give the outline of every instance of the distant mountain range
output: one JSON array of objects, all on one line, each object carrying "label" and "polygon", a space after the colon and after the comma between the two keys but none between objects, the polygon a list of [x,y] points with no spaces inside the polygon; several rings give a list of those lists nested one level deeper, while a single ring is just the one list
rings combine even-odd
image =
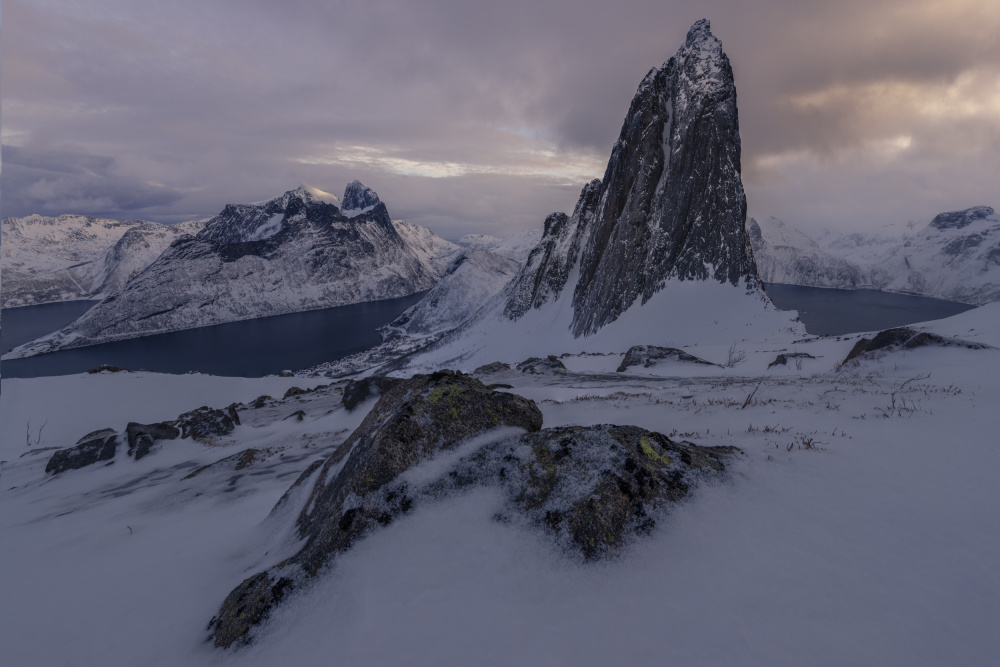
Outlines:
[{"label": "distant mountain range", "polygon": [[149,265],[175,240],[184,235],[198,233],[205,221],[195,221],[174,225],[167,225],[141,220],[122,221],[78,215],[64,215],[56,217],[31,215],[21,218],[5,218],[0,227],[0,304],[4,308],[83,299],[98,299],[115,292]]},{"label": "distant mountain range", "polygon": [[[159,333],[272,315],[404,296],[434,287],[461,248],[416,225],[393,220],[375,192],[356,181],[346,187],[343,202],[333,195],[304,186],[267,201],[228,206],[214,218],[187,226],[196,235],[178,233],[151,262],[79,319],[61,330],[10,352],[11,358]],[[136,266],[145,260],[112,250],[105,257],[121,256],[118,265]],[[91,224],[103,232],[91,245],[110,237],[119,229],[109,224]],[[101,290],[80,290],[80,294],[99,295]],[[76,229],[52,235],[67,237]],[[133,232],[123,233],[116,247]],[[74,217],[66,221],[79,227]],[[145,228],[141,222],[129,227]]]},{"label": "distant mountain range", "polygon": [[941,213],[918,231],[909,231],[899,236],[872,234],[826,235],[818,242],[791,226],[775,218],[748,221],[748,229],[760,276],[766,282],[848,289],[866,288],[931,297],[975,305],[982,305],[1000,299],[1000,218],[991,207],[979,206],[960,211]]}]

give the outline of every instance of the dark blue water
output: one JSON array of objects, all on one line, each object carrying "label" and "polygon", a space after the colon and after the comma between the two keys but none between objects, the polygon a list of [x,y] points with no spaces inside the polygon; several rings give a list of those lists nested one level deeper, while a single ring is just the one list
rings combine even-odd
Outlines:
[{"label": "dark blue water", "polygon": [[[171,373],[183,373],[193,370],[219,375],[257,377],[285,370],[305,368],[369,349],[381,341],[375,329],[389,322],[422,297],[423,292],[407,297],[225,324],[52,353],[31,358],[0,362],[0,374],[4,377],[31,377],[80,373],[103,364]],[[876,330],[947,317],[969,310],[971,306],[942,300],[866,290],[841,290],[770,284],[765,289],[778,308],[797,311],[809,334],[833,335]],[[72,302],[3,310],[0,349],[5,351],[64,326],[88,309],[94,302]]]},{"label": "dark blue water", "polygon": [[872,290],[852,290],[832,289],[776,284],[766,284],[765,289],[775,306],[783,310],[796,310],[808,333],[816,335],[838,335],[866,331],[874,331],[948,317],[967,311],[975,306],[930,298],[889,293]]},{"label": "dark blue water", "polygon": [[[195,370],[216,375],[258,377],[289,369],[306,368],[366,350],[382,342],[375,329],[391,321],[423,296],[423,292],[406,297],[230,323],[51,353],[28,358],[0,362],[0,377],[33,377],[81,373],[105,364],[136,370],[140,369],[177,374]],[[68,308],[62,309],[37,306],[3,310],[0,348],[8,350],[18,344],[55,330],[75,319],[71,312],[83,313],[89,306],[77,305],[75,312],[65,304],[51,304]],[[30,338],[18,342],[28,331],[35,332]]]}]

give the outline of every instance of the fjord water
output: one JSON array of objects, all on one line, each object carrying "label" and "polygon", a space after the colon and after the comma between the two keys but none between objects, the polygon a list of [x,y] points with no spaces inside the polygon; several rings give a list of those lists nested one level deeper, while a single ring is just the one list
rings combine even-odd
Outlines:
[{"label": "fjord water", "polygon": [[866,331],[874,331],[953,316],[975,307],[970,305],[932,298],[884,292],[866,289],[852,290],[809,287],[772,283],[765,285],[766,292],[776,307],[782,310],[796,310],[808,333],[815,335],[838,335]]},{"label": "fjord water", "polygon": [[[81,373],[105,364],[136,370],[140,369],[177,374],[195,371],[224,376],[259,377],[283,371],[306,368],[366,350],[382,342],[376,328],[388,323],[420,299],[426,292],[420,292],[406,297],[269,317],[185,330],[0,362],[0,377],[35,377]],[[34,337],[56,330],[75,317],[87,309],[93,302],[77,306],[75,311],[66,304],[49,304],[68,308],[51,310],[47,305],[4,310],[0,332],[0,348],[6,351],[23,342],[24,332],[36,332],[48,325],[49,329],[34,333]]]},{"label": "fjord water", "polygon": [[[407,297],[230,323],[63,351],[0,363],[2,377],[34,377],[80,373],[103,364],[170,373],[183,373],[195,370],[216,375],[259,377],[288,369],[301,369],[369,349],[381,341],[375,329],[389,322],[422,297],[424,291]],[[882,329],[947,317],[969,310],[973,306],[935,299],[867,290],[827,289],[768,283],[765,290],[780,310],[797,310],[808,332],[815,335],[834,335]],[[62,327],[87,310],[94,302],[72,302],[3,310],[0,348],[4,351]]]},{"label": "fjord water", "polygon": [[79,317],[99,301],[79,300],[3,309],[0,318],[0,354],[4,354],[22,344],[29,342],[63,327]]}]

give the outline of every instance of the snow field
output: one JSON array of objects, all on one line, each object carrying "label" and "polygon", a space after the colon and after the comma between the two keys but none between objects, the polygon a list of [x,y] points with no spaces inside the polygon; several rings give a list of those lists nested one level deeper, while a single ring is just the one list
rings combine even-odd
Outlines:
[{"label": "snow field", "polygon": [[[302,377],[248,381],[203,376],[105,375],[3,381],[4,466],[0,475],[0,588],[3,598],[0,641],[9,664],[145,665],[505,664],[990,665],[1000,649],[995,630],[1000,613],[1000,513],[995,494],[1000,418],[993,405],[1000,390],[1000,351],[939,348],[890,353],[836,368],[854,340],[814,339],[797,347],[819,358],[765,371],[775,347],[748,345],[745,361],[706,377],[694,363],[630,373],[498,374],[497,379],[538,402],[548,427],[567,424],[630,423],[702,445],[735,445],[743,450],[726,481],[705,485],[659,520],[656,529],[607,562],[586,565],[558,551],[544,534],[518,521],[497,521],[504,502],[493,489],[480,489],[416,507],[414,511],[359,542],[310,587],[291,596],[258,631],[254,645],[230,653],[211,648],[205,626],[233,586],[294,548],[287,525],[267,516],[274,504],[309,462],[326,454],[360,423],[368,405],[351,412],[305,400],[306,420],[251,418],[210,447],[187,440],[164,443],[156,454],[136,463],[120,455],[114,465],[45,476],[45,454],[14,459],[24,434],[8,418],[29,409],[50,420],[44,438],[77,438],[89,429],[72,425],[91,416],[94,428],[170,417],[200,404],[222,405],[307,384]],[[190,471],[251,446],[283,451],[233,482],[231,472],[208,470],[187,481]],[[1000,335],[996,308],[985,307],[925,327],[942,334],[973,330],[986,343]],[[426,477],[448,461],[436,461],[414,473]],[[712,348],[687,350],[712,361]]]}]

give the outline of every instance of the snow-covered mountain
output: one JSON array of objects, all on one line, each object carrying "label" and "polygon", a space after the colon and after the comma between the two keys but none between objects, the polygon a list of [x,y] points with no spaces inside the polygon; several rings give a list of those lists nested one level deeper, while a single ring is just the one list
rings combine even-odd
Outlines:
[{"label": "snow-covered mountain", "polygon": [[[448,243],[428,232],[418,232],[413,225],[394,225],[382,201],[346,217],[332,196],[303,187],[266,202],[226,207],[221,214],[207,221],[198,236],[182,236],[139,275],[66,328],[10,352],[9,359],[63,349],[245,319],[403,296],[431,288],[446,268]],[[349,184],[345,200],[360,196],[362,204],[378,197],[358,182]]]},{"label": "snow-covered mountain", "polygon": [[524,263],[531,252],[541,239],[542,230],[537,228],[522,231],[503,239],[493,236],[481,234],[468,234],[459,239],[458,244],[463,247],[489,251],[507,258],[519,263]]},{"label": "snow-covered mountain", "polygon": [[763,282],[808,285],[822,287],[844,287],[853,289],[864,286],[867,281],[863,271],[854,263],[823,251],[818,244],[809,237],[774,217],[770,217],[758,223],[754,218],[748,220],[747,228],[759,275]]},{"label": "snow-covered mountain", "polygon": [[204,223],[200,221],[169,225],[140,220],[122,221],[78,215],[63,215],[56,217],[31,215],[20,218],[7,217],[2,223],[2,243],[0,247],[2,298],[0,302],[4,308],[71,300],[100,298],[114,292],[149,265],[175,240],[186,234],[196,234]]},{"label": "snow-covered mountain", "polygon": [[757,223],[752,220],[748,226],[761,278],[766,282],[849,289],[866,288],[931,297],[976,305],[980,305],[1000,299],[1000,218],[991,207],[978,206],[961,211],[941,213],[922,229],[896,237],[881,234],[867,235],[856,233],[840,236],[828,235],[821,246],[804,234],[773,218]]},{"label": "snow-covered mountain", "polygon": [[402,362],[408,369],[446,365],[463,368],[495,360],[514,361],[551,352],[622,351],[637,343],[676,346],[714,338],[731,342],[749,335],[791,327],[788,314],[778,314],[761,290],[745,226],[746,202],[740,175],[740,143],[735,86],[729,61],[705,20],[695,23],[679,51],[660,68],[653,68],[639,85],[603,178],[585,185],[572,216],[554,212],[545,221],[542,237],[515,278],[468,322],[426,350]]}]

